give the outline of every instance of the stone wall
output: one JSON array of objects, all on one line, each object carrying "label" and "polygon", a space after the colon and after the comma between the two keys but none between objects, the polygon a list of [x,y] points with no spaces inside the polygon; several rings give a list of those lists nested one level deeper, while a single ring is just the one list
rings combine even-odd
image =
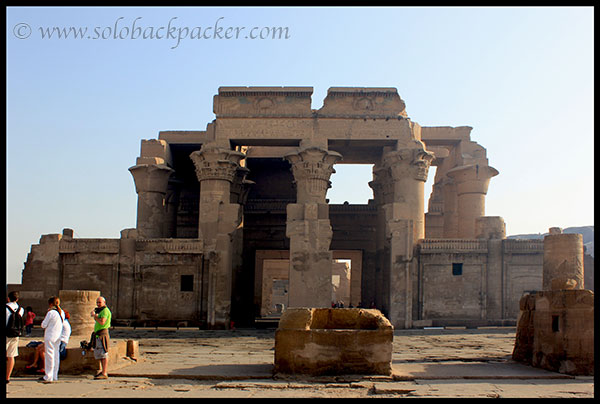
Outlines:
[{"label": "stone wall", "polygon": [[207,306],[205,289],[207,280],[203,271],[203,254],[201,241],[180,239],[157,239],[149,240],[130,238],[131,232],[124,230],[121,239],[74,239],[57,235],[42,236],[39,245],[33,245],[24,269],[23,283],[12,288],[20,291],[20,304],[32,307],[35,313],[44,313],[47,308],[47,299],[54,295],[58,296],[60,290],[97,290],[106,300],[115,320],[162,322],[193,321],[201,323],[206,315]]},{"label": "stone wall", "polygon": [[462,325],[515,324],[518,314],[518,302],[523,293],[542,290],[543,247],[541,241],[529,240],[488,240],[478,239],[468,240],[426,239],[419,245],[419,266],[417,292],[414,297],[414,304],[417,308],[413,318],[423,324],[450,325],[457,324]]}]

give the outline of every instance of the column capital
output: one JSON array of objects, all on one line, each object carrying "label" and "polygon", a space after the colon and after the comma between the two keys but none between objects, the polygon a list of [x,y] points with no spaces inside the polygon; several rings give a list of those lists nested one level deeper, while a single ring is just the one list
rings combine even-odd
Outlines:
[{"label": "column capital", "polygon": [[203,145],[201,149],[190,154],[190,157],[194,164],[198,181],[201,182],[205,180],[224,180],[232,183],[236,177],[238,168],[240,167],[240,163],[245,157],[244,153],[220,147],[214,144],[207,143]]},{"label": "column capital", "polygon": [[446,175],[454,180],[457,186],[457,194],[476,193],[486,194],[488,189],[489,183],[491,178],[499,174],[498,170],[490,166],[475,164],[456,167],[448,171]]},{"label": "column capital", "polygon": [[414,147],[405,148],[385,153],[382,158],[383,165],[389,168],[392,177],[394,181],[409,178],[424,182],[427,180],[428,172],[431,163],[434,158],[433,154],[425,150],[421,142],[415,142]]},{"label": "column capital", "polygon": [[167,187],[170,177],[174,170],[163,164],[139,164],[129,168],[129,170],[132,174],[135,184],[137,193],[144,192],[155,192],[165,194],[167,191]]},{"label": "column capital", "polygon": [[284,158],[288,160],[292,166],[292,170],[297,187],[298,194],[297,199],[297,203],[318,202],[324,203],[327,189],[330,187],[330,178],[331,174],[336,172],[332,166],[342,158],[341,154],[316,146],[300,148],[298,152],[286,154]]},{"label": "column capital", "polygon": [[392,179],[390,173],[389,167],[376,166],[373,167],[373,180],[368,183],[369,187],[373,190],[374,196],[376,203],[381,204],[389,203],[393,201],[394,188],[391,182]]}]

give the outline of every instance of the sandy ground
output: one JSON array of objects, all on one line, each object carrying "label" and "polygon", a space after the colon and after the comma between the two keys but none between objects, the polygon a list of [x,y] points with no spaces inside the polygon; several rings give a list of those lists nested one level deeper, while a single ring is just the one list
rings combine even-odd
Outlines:
[{"label": "sandy ground", "polygon": [[[59,398],[129,397],[144,398],[388,398],[396,397],[467,398],[594,398],[594,376],[575,377],[534,368],[513,362],[511,358],[515,333],[514,327],[472,329],[397,330],[394,334],[393,376],[364,376],[356,375],[313,377],[273,375],[274,330],[247,329],[230,331],[212,331],[193,329],[148,329],[117,328],[111,332],[111,338],[138,339],[140,346],[140,359],[130,365],[111,371],[109,380],[94,380],[91,375],[60,375],[58,382],[47,384],[40,383],[35,376],[13,377],[6,387],[6,398]],[[34,332],[32,338],[22,340],[22,346],[32,339],[40,339]]]}]

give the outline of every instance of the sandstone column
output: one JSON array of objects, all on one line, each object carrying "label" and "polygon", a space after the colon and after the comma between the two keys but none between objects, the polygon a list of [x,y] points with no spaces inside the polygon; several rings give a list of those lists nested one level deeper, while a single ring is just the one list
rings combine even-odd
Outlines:
[{"label": "sandstone column", "polygon": [[427,179],[428,171],[433,155],[425,150],[422,142],[414,140],[409,146],[399,150],[385,153],[382,158],[383,166],[388,168],[393,192],[392,200],[384,205],[386,246],[388,246],[384,263],[384,285],[389,291],[383,309],[394,326],[398,328],[412,328],[413,278],[411,274],[416,263],[413,259],[413,245],[425,236],[424,213],[424,184]]},{"label": "sandstone column", "polygon": [[71,336],[79,336],[89,341],[90,336],[94,329],[95,321],[90,315],[91,311],[96,308],[96,300],[101,295],[100,291],[86,290],[60,290],[59,295],[61,306],[64,310],[68,311],[70,316],[70,324],[72,329]]},{"label": "sandstone column", "polygon": [[373,168],[373,179],[369,184],[373,191],[374,201],[377,208],[376,238],[375,242],[376,250],[376,264],[375,268],[366,268],[363,271],[363,291],[365,292],[361,299],[365,307],[370,307],[373,302],[376,307],[383,308],[385,303],[389,297],[389,288],[385,287],[389,274],[389,267],[386,263],[387,252],[386,235],[385,231],[386,225],[384,206],[392,201],[393,197],[393,188],[390,184],[390,175],[388,169],[376,164]]},{"label": "sandstone column", "polygon": [[246,156],[242,153],[222,147],[214,143],[202,145],[201,150],[191,153],[190,157],[195,165],[197,177],[200,183],[199,228],[198,233],[204,244],[205,250],[205,258],[208,266],[207,324],[209,328],[228,328],[230,319],[232,280],[233,241],[241,219],[242,210],[239,204],[230,202],[231,185],[238,174],[241,160]]},{"label": "sandstone column", "polygon": [[177,238],[177,214],[180,197],[180,193],[183,182],[172,177],[168,183],[165,199],[166,217],[164,229],[164,237],[173,238]]},{"label": "sandstone column", "polygon": [[454,181],[449,177],[445,177],[442,183],[443,203],[443,238],[457,238],[458,232],[457,196],[456,185]]},{"label": "sandstone column", "polygon": [[503,274],[503,241],[506,237],[506,227],[503,218],[498,216],[485,216],[476,219],[476,238],[487,240],[487,248],[488,250],[487,263],[484,267],[482,290],[482,294],[481,315],[481,319],[497,320],[501,322],[502,314]]},{"label": "sandstone column", "polygon": [[427,179],[429,167],[434,156],[425,150],[421,142],[415,141],[410,147],[385,153],[383,157],[383,165],[388,168],[391,176],[391,184],[393,191],[393,199],[386,208],[386,222],[399,219],[412,220],[414,229],[413,242],[425,237],[424,212],[424,184]]},{"label": "sandstone column", "polygon": [[326,202],[326,193],[330,185],[329,178],[334,171],[333,165],[342,158],[340,154],[317,146],[300,147],[299,152],[289,154],[284,157],[292,164],[292,170],[297,189],[297,203],[287,205],[287,214],[286,235],[290,240],[290,266],[288,295],[289,299],[289,307],[329,307],[331,303],[332,285],[332,254],[329,249],[332,236],[332,231],[329,218],[329,208]]},{"label": "sandstone column", "polygon": [[167,191],[167,186],[170,175],[175,171],[163,164],[139,164],[129,168],[134,178],[137,194],[138,192],[137,223],[136,225],[139,238],[159,238],[164,237],[165,217],[166,212],[164,199]]},{"label": "sandstone column", "polygon": [[446,174],[454,180],[456,184],[458,197],[457,202],[458,221],[457,228],[457,237],[464,239],[473,239],[476,235],[475,223],[476,219],[485,215],[485,196],[487,192],[490,180],[494,176],[498,174],[497,170],[489,166],[481,166],[477,164],[455,167]]},{"label": "sandstone column", "polygon": [[443,238],[444,227],[443,204],[443,188],[442,183],[438,182],[433,184],[431,194],[429,200],[428,212],[425,215],[425,238]]},{"label": "sandstone column", "polygon": [[506,239],[506,226],[503,218],[498,216],[483,216],[475,219],[475,234],[477,239],[485,239],[489,240],[494,239]]},{"label": "sandstone column", "polygon": [[581,234],[563,234],[560,228],[550,228],[550,234],[544,237],[543,283],[543,290],[584,289],[583,252],[583,238]]}]

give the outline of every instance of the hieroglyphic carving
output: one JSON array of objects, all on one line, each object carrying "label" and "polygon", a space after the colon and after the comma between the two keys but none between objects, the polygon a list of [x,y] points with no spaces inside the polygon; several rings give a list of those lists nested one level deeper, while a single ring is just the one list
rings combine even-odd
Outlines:
[{"label": "hieroglyphic carving", "polygon": [[313,123],[311,119],[296,118],[292,119],[280,118],[249,118],[245,117],[232,119],[223,118],[217,121],[216,129],[219,136],[238,139],[260,138],[306,139],[313,131]]}]

